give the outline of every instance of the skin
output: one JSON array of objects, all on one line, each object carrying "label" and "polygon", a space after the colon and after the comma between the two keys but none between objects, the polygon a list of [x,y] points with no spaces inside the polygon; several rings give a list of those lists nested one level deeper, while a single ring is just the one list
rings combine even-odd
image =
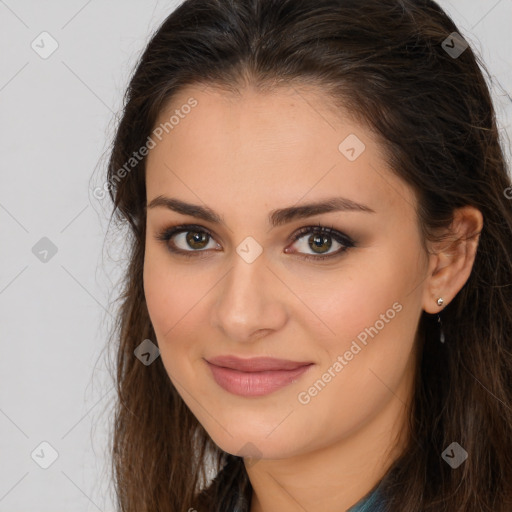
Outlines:
[{"label": "skin", "polygon": [[[439,313],[438,296],[448,305],[470,276],[479,236],[456,244],[431,247],[432,255],[424,252],[416,217],[414,190],[393,174],[383,157],[379,140],[371,131],[328,103],[320,89],[284,87],[264,94],[247,87],[238,95],[197,86],[182,91],[160,115],[159,125],[192,96],[199,102],[148,154],[146,176],[148,205],[155,196],[164,195],[211,208],[224,218],[224,223],[215,224],[161,207],[148,208],[144,282],[147,305],[166,371],[183,399],[220,449],[243,457],[254,492],[250,512],[281,512],[303,510],[343,511],[356,503],[379,482],[407,442],[406,412],[411,399],[417,329],[422,311]],[[241,357],[267,356],[315,363],[308,372],[284,388],[262,397],[243,397],[230,394],[215,383],[203,358],[229,354]],[[330,212],[271,228],[266,217],[275,209],[323,200],[339,195],[371,207],[376,213],[352,211]],[[365,329],[374,325],[396,301],[403,307],[362,348],[307,404],[299,403],[298,394],[309,389]],[[342,246],[331,237],[332,247],[315,253],[308,245],[312,232],[293,243],[287,238],[301,227],[319,224],[349,235],[357,245],[329,260],[307,261],[300,256],[335,252]],[[167,243],[155,238],[164,228],[187,223],[199,224],[213,234],[208,244],[189,246],[183,233],[172,238],[183,251],[205,252],[191,259],[170,253]],[[468,206],[457,211],[454,229],[457,237],[479,233],[483,224],[481,212]],[[355,161],[348,160],[337,147],[350,134],[354,134],[367,146]],[[264,250],[251,264],[244,260],[235,249],[250,235]]]}]

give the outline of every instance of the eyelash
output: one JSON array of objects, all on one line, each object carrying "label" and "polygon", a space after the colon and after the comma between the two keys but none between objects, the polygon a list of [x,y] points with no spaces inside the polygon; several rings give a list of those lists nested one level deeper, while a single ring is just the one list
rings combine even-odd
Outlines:
[{"label": "eyelash", "polygon": [[[355,242],[349,237],[343,233],[334,229],[333,227],[326,227],[319,224],[314,226],[306,226],[301,228],[289,237],[288,242],[295,242],[307,234],[316,234],[327,235],[331,237],[337,242],[343,245],[344,247],[333,253],[326,255],[315,255],[299,253],[301,258],[310,261],[324,260],[342,256],[347,250],[356,246]],[[207,234],[209,238],[213,238],[210,232],[202,226],[190,224],[186,225],[178,225],[165,228],[154,237],[164,243],[170,252],[187,258],[194,257],[203,257],[196,253],[208,252],[208,250],[195,250],[185,251],[170,246],[169,241],[173,236],[184,232],[192,231]]]}]

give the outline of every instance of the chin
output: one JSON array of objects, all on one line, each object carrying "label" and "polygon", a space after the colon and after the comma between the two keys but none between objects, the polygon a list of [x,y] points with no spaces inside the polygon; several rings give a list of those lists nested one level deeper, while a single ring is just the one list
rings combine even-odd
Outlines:
[{"label": "chin", "polygon": [[290,440],[290,436],[283,435],[284,431],[280,435],[268,434],[271,429],[265,429],[265,432],[254,432],[254,429],[248,429],[245,432],[239,431],[235,433],[230,430],[232,437],[225,432],[217,432],[213,435],[209,433],[211,438],[219,448],[228,453],[241,457],[253,459],[253,462],[259,459],[281,459],[290,457],[296,454],[297,445],[286,445],[286,439]]}]

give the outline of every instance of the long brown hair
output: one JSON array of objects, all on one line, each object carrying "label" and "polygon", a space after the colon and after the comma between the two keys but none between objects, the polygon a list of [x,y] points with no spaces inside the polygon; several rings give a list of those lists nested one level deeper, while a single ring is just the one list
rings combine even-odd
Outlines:
[{"label": "long brown hair", "polygon": [[[138,61],[126,93],[123,110],[110,153],[107,181],[116,219],[126,225],[130,235],[128,261],[120,298],[121,306],[111,340],[114,349],[117,396],[112,447],[112,467],[120,512],[185,512],[196,506],[200,511],[229,510],[239,496],[250,502],[251,489],[242,459],[219,449],[189,410],[170,381],[160,357],[147,367],[134,356],[134,350],[145,338],[157,343],[147,310],[143,288],[146,217],[145,157],[127,169],[126,163],[148,140],[159,114],[173,96],[188,85],[202,84],[236,91],[248,84],[269,90],[281,84],[314,84],[380,136],[392,170],[418,192],[418,221],[425,240],[435,241],[440,228],[449,228],[455,208],[471,204],[482,212],[484,221],[473,269],[468,281],[441,314],[446,343],[440,343],[437,317],[423,312],[418,326],[421,349],[409,419],[413,436],[408,447],[388,472],[384,489],[388,511],[511,512],[512,506],[512,219],[511,183],[507,170],[483,63],[470,46],[456,56],[449,48],[463,49],[448,37],[459,29],[434,1],[427,0],[185,0],[158,28]],[[440,455],[455,440],[469,453],[461,467],[453,470]],[[198,490],[205,488],[216,473],[218,477],[197,500]]]}]

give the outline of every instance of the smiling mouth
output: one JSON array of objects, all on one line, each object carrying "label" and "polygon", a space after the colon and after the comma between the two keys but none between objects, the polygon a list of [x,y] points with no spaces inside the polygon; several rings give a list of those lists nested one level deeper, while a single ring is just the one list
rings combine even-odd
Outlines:
[{"label": "smiling mouth", "polygon": [[[240,396],[263,396],[274,392],[296,381],[315,364],[313,363],[304,363],[268,358],[256,358],[244,360],[229,356],[205,360],[216,383],[225,390],[232,394]],[[222,366],[222,364],[231,366]]]}]

